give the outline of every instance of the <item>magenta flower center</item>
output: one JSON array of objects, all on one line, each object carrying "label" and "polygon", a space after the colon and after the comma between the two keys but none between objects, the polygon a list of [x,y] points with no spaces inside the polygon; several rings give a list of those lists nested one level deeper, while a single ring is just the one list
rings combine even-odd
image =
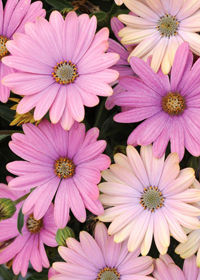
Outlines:
[{"label": "magenta flower center", "polygon": [[100,271],[97,278],[95,279],[98,280],[120,280],[120,275],[117,270],[116,268],[111,268],[105,267],[104,269],[100,270]]},{"label": "magenta flower center", "polygon": [[0,34],[0,59],[1,59],[6,56],[10,54],[9,53],[6,47],[6,43],[8,40],[5,36],[1,36]]},{"label": "magenta flower center", "polygon": [[184,97],[178,93],[168,93],[164,98],[163,96],[162,103],[162,107],[164,111],[171,115],[180,115],[184,111],[186,107],[186,103]]},{"label": "magenta flower center", "polygon": [[172,36],[177,35],[177,32],[179,23],[175,16],[172,16],[168,14],[162,16],[158,22],[157,28],[161,35],[161,36],[168,37]]},{"label": "magenta flower center", "polygon": [[26,223],[26,226],[29,232],[33,233],[31,234],[35,233],[39,233],[40,231],[43,226],[43,219],[38,220],[37,221],[34,217],[33,214],[29,215],[29,217]]},{"label": "magenta flower center", "polygon": [[151,212],[153,212],[157,209],[161,208],[164,204],[164,198],[161,191],[156,187],[154,187],[150,186],[150,187],[144,189],[143,193],[140,199],[140,202],[141,206],[145,209],[151,210]]},{"label": "magenta flower center", "polygon": [[74,64],[70,61],[63,61],[59,63],[54,67],[54,73],[53,71],[52,75],[57,83],[64,84],[66,84],[73,83],[76,78],[77,76],[78,78],[77,68],[75,64]]},{"label": "magenta flower center", "polygon": [[61,157],[55,161],[54,167],[54,171],[56,175],[60,178],[64,178],[65,179],[73,176],[75,172],[75,166],[72,160],[71,160],[66,157]]}]

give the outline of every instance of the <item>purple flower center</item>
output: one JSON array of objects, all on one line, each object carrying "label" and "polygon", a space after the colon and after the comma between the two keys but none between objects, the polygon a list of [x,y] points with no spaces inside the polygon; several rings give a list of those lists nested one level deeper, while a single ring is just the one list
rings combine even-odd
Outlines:
[{"label": "purple flower center", "polygon": [[150,187],[144,189],[143,193],[140,199],[140,203],[143,208],[146,209],[151,210],[151,212],[153,212],[157,209],[161,208],[164,204],[164,198],[161,191],[157,188],[159,187],[154,187],[150,186]]},{"label": "purple flower center", "polygon": [[163,96],[162,103],[162,107],[164,111],[171,115],[178,115],[182,114],[186,107],[186,103],[184,97],[178,93],[168,93],[164,98]]},{"label": "purple flower center", "polygon": [[1,36],[0,34],[0,59],[1,59],[6,56],[10,54],[9,53],[6,47],[6,43],[8,40],[9,39],[4,36]]},{"label": "purple flower center", "polygon": [[31,234],[35,233],[39,233],[40,231],[43,226],[43,219],[38,220],[37,221],[34,217],[33,214],[29,215],[29,217],[26,223],[26,226],[29,232],[33,233]]},{"label": "purple flower center", "polygon": [[66,157],[61,157],[55,161],[54,167],[54,171],[56,175],[60,178],[64,178],[65,179],[73,176],[75,172],[75,166],[72,160],[71,160]]},{"label": "purple flower center", "polygon": [[97,278],[95,279],[98,280],[120,280],[120,274],[118,272],[116,268],[112,268],[106,267],[104,269],[100,270],[100,271]]},{"label": "purple flower center", "polygon": [[66,84],[73,83],[76,78],[77,77],[78,77],[77,69],[75,64],[73,64],[70,60],[69,62],[65,60],[59,63],[54,67],[54,71],[52,74],[52,75],[57,83],[64,84]]},{"label": "purple flower center", "polygon": [[177,32],[179,23],[175,16],[172,16],[168,14],[162,16],[158,22],[157,28],[161,35],[162,36],[168,37],[172,36],[177,35]]}]

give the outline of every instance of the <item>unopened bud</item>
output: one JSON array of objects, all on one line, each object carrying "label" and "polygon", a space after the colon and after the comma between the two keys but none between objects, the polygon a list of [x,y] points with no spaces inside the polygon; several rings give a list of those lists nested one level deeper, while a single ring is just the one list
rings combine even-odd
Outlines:
[{"label": "unopened bud", "polygon": [[57,233],[56,234],[56,238],[55,236],[56,242],[59,244],[57,245],[66,246],[66,240],[68,237],[72,237],[75,238],[75,235],[73,230],[67,226],[66,227],[62,229],[58,229]]},{"label": "unopened bud", "polygon": [[7,198],[0,198],[0,221],[3,220],[4,220],[8,219],[12,217],[16,211],[16,207],[14,202],[11,199]]}]

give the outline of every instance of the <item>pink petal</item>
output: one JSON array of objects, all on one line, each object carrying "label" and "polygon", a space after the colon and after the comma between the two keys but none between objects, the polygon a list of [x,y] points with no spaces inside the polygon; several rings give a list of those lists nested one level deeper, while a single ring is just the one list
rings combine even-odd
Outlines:
[{"label": "pink petal", "polygon": [[62,37],[63,35],[63,44],[62,49],[63,53],[62,54],[64,59],[67,59],[67,61],[71,61],[73,56],[74,56],[74,51],[76,48],[78,40],[78,31],[79,33],[78,24],[78,18],[75,12],[74,13],[73,11],[68,13],[65,19],[65,22],[63,26],[63,32]]},{"label": "pink petal", "polygon": [[70,197],[69,199],[70,193],[68,190],[68,184],[70,184],[71,180],[70,178],[66,179],[63,179],[60,183],[58,190],[56,194],[55,201],[54,218],[57,226],[60,228],[64,228],[66,225],[69,219],[69,203]]},{"label": "pink petal", "polygon": [[84,118],[85,112],[82,99],[80,93],[79,95],[79,91],[73,85],[69,85],[67,93],[67,105],[70,112],[72,116],[76,121],[81,122]]}]

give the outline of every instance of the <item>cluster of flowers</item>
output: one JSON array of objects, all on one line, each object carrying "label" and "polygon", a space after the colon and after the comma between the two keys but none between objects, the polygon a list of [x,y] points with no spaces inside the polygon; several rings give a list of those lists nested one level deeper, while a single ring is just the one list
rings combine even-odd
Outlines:
[{"label": "cluster of flowers", "polygon": [[[9,148],[23,160],[10,162],[6,169],[17,177],[7,177],[8,186],[0,183],[0,264],[6,263],[12,267],[14,273],[26,276],[29,264],[37,271],[50,267],[44,244],[53,247],[58,246],[55,237],[58,230],[65,228],[70,218],[70,211],[81,224],[87,220],[87,209],[98,221],[95,228],[93,237],[86,231],[80,232],[80,243],[73,237],[67,238],[66,245],[58,248],[59,254],[67,262],[55,262],[49,272],[49,279],[54,280],[86,279],[91,280],[146,280],[150,279],[165,280],[200,280],[200,185],[192,168],[180,169],[179,163],[183,158],[186,148],[191,155],[200,156],[200,58],[193,65],[193,53],[200,56],[200,0],[115,0],[117,5],[125,4],[131,12],[111,20],[112,30],[121,44],[109,38],[109,28],[103,28],[96,33],[97,21],[95,16],[90,17],[86,14],[78,15],[72,10],[64,19],[58,11],[53,11],[47,22],[41,2],[37,1],[31,4],[31,0],[8,0],[4,8],[0,0],[0,102],[7,102],[11,91],[16,94],[23,96],[17,107],[17,113],[21,115],[33,110],[34,121],[41,122],[37,125],[29,123],[23,124],[23,133],[13,133]],[[99,103],[99,96],[107,97],[106,108],[111,109],[116,105],[121,107],[121,112],[114,116],[115,122],[130,123],[141,122],[128,137],[126,155],[119,153],[115,154],[113,164],[108,156],[103,153],[106,147],[106,141],[97,139],[100,131],[94,127],[87,131],[83,121],[85,114],[84,106],[93,107]],[[170,235],[180,243],[174,251],[185,259],[182,271],[167,254],[170,243]],[[153,238],[160,256],[157,260],[147,255],[151,248]],[[17,220],[21,208],[24,215],[24,225],[20,234],[17,228]],[[10,218],[6,215],[8,204],[13,201],[16,206]],[[165,160],[165,151],[170,140],[171,152]],[[139,153],[136,149],[137,144],[141,146]],[[49,113],[49,121],[44,117]],[[108,230],[104,223],[109,223]]]}]

